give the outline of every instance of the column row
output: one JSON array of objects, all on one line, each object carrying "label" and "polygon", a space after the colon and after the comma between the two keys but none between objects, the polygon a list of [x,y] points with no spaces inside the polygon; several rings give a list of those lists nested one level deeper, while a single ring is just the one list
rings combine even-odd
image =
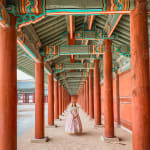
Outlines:
[{"label": "column row", "polygon": [[70,102],[70,97],[68,93],[64,87],[60,84],[57,83],[59,82],[55,79],[54,78],[53,72],[50,72],[52,73],[48,75],[48,125],[50,126],[54,126],[54,119],[59,119],[59,115],[60,117],[64,112]]}]

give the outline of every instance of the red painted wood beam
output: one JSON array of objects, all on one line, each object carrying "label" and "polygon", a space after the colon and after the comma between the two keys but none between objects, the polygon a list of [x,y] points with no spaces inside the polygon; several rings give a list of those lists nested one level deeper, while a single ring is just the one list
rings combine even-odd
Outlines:
[{"label": "red painted wood beam", "polygon": [[[92,28],[93,23],[94,19],[94,15],[91,15],[89,21],[88,19],[89,23],[88,26],[88,30],[91,30]],[[86,40],[85,45],[88,45],[88,41],[90,40]]]},{"label": "red painted wood beam", "polygon": [[[46,12],[46,16],[59,15],[92,15],[90,14],[97,15],[102,15],[107,14],[105,15],[112,14],[129,14],[132,12],[129,10],[124,11],[126,10],[121,10],[119,11],[103,11],[95,12],[97,11],[93,12],[66,12],[68,11],[64,12],[66,11],[62,12],[56,12],[52,13],[50,12]],[[150,11],[147,11],[148,14],[150,14]]]},{"label": "red painted wood beam", "polygon": [[117,26],[123,15],[124,14],[120,14],[118,18],[110,32],[109,31],[108,37],[112,37],[111,36]]},{"label": "red painted wood beam", "polygon": [[17,44],[21,46],[28,55],[36,62],[40,62],[39,58],[35,58],[29,50],[25,47],[24,43],[23,43],[17,39]]},{"label": "red painted wood beam", "polygon": [[71,15],[69,15],[69,34],[71,41],[73,38],[73,29],[74,31],[73,26],[73,16]]},{"label": "red painted wood beam", "polygon": [[[69,30],[68,41],[68,45],[75,45],[75,36],[73,32],[74,30],[73,17],[72,15],[69,15]],[[75,61],[74,55],[70,55],[70,62],[72,63],[76,62]],[[71,72],[74,72],[74,70],[71,70]]]},{"label": "red painted wood beam", "polygon": [[[131,11],[130,10],[124,11],[125,10],[121,10],[119,11],[103,11],[95,12],[97,11],[93,12],[64,12],[66,11],[62,12],[55,12],[53,13],[49,12],[51,13],[47,12],[46,14],[47,16],[50,15],[91,15],[91,14],[95,15],[108,14],[106,15],[111,14],[130,14]],[[150,11],[147,12],[150,13]]]},{"label": "red painted wood beam", "polygon": [[88,41],[90,40],[86,40],[85,45],[88,45]]},{"label": "red painted wood beam", "polygon": [[94,15],[91,15],[89,21],[88,31],[89,30],[93,29],[92,28],[93,23],[94,19]]},{"label": "red painted wood beam", "polygon": [[70,55],[70,61],[71,63],[75,63],[75,59],[74,55]]}]

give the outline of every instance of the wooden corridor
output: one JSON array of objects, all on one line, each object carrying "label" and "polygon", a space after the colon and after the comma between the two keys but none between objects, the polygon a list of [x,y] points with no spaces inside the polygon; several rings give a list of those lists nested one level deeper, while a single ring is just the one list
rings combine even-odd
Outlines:
[{"label": "wooden corridor", "polygon": [[[130,149],[132,143],[132,150],[150,150],[150,54],[150,0],[54,0],[0,0],[0,150],[26,150],[59,149],[70,150],[74,149],[83,150],[90,149],[117,150]],[[34,116],[35,122],[33,130],[17,139],[17,126],[17,100],[18,94],[17,87],[17,69],[21,70],[35,78],[35,87],[33,95],[33,103],[35,102]],[[85,135],[71,137],[64,134],[64,121],[57,121],[64,112],[68,106],[73,101],[77,102],[93,121],[81,111],[81,119],[83,123]],[[132,140],[120,129],[114,133],[114,122],[116,121],[118,125],[122,125],[132,131]],[[102,136],[108,140],[112,140],[123,137],[122,144],[106,144],[101,142],[100,137]],[[45,96],[45,83],[48,87],[48,109],[44,108]],[[29,95],[26,95],[26,91],[22,90],[23,103],[29,103]],[[54,126],[54,121],[61,126],[56,129],[46,129],[46,123],[50,126]],[[94,129],[93,126],[101,126],[103,120],[105,127],[101,129]],[[48,116],[46,121],[44,114],[45,110],[48,110]],[[43,141],[47,142],[47,135],[52,140],[44,145]],[[31,138],[33,143],[37,143],[31,145]],[[104,116],[104,120],[100,119]],[[39,141],[43,142],[38,144]]]}]

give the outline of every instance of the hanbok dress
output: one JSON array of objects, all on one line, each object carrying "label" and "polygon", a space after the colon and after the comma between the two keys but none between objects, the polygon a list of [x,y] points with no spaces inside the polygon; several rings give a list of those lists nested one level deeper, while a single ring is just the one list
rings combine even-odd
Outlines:
[{"label": "hanbok dress", "polygon": [[82,133],[82,125],[79,114],[78,109],[78,107],[71,107],[71,109],[69,115],[67,117],[65,127],[65,132],[71,134],[77,134]]}]

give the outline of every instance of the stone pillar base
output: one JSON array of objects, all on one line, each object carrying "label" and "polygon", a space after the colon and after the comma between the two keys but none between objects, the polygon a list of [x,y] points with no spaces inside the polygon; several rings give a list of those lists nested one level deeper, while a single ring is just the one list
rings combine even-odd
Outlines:
[{"label": "stone pillar base", "polygon": [[107,143],[119,143],[119,138],[117,137],[109,138],[102,136],[101,135],[101,140]]},{"label": "stone pillar base", "polygon": [[93,128],[104,128],[104,125],[94,125]]},{"label": "stone pillar base", "polygon": [[39,139],[34,139],[36,138],[31,139],[31,143],[44,143],[49,141],[50,139],[47,137],[46,137]]},{"label": "stone pillar base", "polygon": [[46,128],[57,128],[59,126],[55,125],[47,125]]}]

